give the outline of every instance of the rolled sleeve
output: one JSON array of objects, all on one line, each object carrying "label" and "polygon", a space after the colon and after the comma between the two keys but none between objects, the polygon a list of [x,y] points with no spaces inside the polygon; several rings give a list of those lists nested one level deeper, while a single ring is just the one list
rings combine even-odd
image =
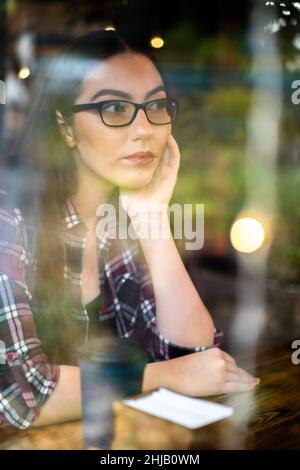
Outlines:
[{"label": "rolled sleeve", "polygon": [[217,330],[214,326],[214,341],[212,345],[208,346],[201,345],[194,347],[186,347],[175,344],[169,340],[159,332],[156,319],[156,309],[154,292],[150,274],[149,273],[143,278],[141,288],[141,296],[137,318],[137,325],[139,332],[139,336],[149,354],[154,362],[172,359],[196,352],[203,351],[215,347],[219,347],[223,339],[223,332]]},{"label": "rolled sleeve", "polygon": [[[155,362],[160,361],[168,360],[183,356],[189,354],[206,350],[215,347],[219,347],[222,341],[223,337],[223,332],[215,329],[214,336],[214,341],[212,345],[208,346],[203,346],[201,345],[193,347],[187,347],[181,346],[172,342],[167,338],[160,333],[157,327],[156,318],[152,318],[146,325],[145,335],[146,343],[146,348]],[[145,306],[148,310],[149,305]]]},{"label": "rolled sleeve", "polygon": [[39,414],[42,406],[54,390],[59,378],[59,374],[60,370],[59,366],[51,365],[46,362],[35,363],[32,359],[25,360],[21,358],[15,353],[8,353],[6,365],[0,365],[0,419],[3,423],[20,429],[24,429],[28,428]]},{"label": "rolled sleeve", "polygon": [[223,338],[223,332],[215,330],[214,336],[214,340],[213,344],[209,346],[205,346],[187,347],[180,346],[168,340],[166,337],[159,333],[156,324],[152,324],[151,329],[155,339],[153,342],[152,354],[154,361],[159,361],[172,359],[196,352],[204,351],[211,348],[219,346]]},{"label": "rolled sleeve", "polygon": [[0,422],[22,429],[28,428],[40,412],[41,407],[53,392],[58,381],[60,370],[59,366],[49,364],[46,355],[43,350],[41,342],[37,336],[32,312],[30,306],[31,295],[25,280],[25,273],[26,251],[22,240],[19,222],[12,213],[0,211],[0,338],[2,342],[2,356],[0,364]]}]

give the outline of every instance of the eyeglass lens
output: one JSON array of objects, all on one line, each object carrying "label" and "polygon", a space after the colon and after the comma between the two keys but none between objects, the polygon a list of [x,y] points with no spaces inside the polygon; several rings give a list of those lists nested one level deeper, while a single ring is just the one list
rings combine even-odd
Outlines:
[{"label": "eyeglass lens", "polygon": [[[134,104],[124,101],[118,100],[113,100],[108,103],[105,103],[101,108],[101,113],[104,123],[111,126],[127,125],[131,120],[135,111],[135,107]],[[155,124],[165,124],[169,123],[174,119],[176,112],[176,102],[166,99],[160,99],[160,100],[148,102],[145,109],[149,121]]]}]

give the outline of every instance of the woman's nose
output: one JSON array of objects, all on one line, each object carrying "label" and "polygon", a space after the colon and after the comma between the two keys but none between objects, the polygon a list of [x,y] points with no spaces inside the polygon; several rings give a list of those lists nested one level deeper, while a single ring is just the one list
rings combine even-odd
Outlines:
[{"label": "woman's nose", "polygon": [[148,136],[152,135],[153,131],[153,128],[151,123],[149,122],[145,112],[143,109],[139,109],[136,115],[134,120],[131,124],[131,130],[134,136]]}]

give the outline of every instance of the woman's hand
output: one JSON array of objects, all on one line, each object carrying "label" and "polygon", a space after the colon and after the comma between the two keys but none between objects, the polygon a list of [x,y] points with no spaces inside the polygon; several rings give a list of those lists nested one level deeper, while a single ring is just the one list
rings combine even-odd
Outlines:
[{"label": "woman's hand", "polygon": [[178,358],[156,363],[148,364],[144,375],[143,392],[158,387],[165,387],[186,395],[199,397],[253,390],[260,380],[251,375],[244,370],[238,367],[234,359],[228,354],[218,348],[212,348],[201,352],[192,353]]},{"label": "woman's hand", "polygon": [[160,162],[150,182],[147,186],[137,190],[126,190],[120,189],[120,197],[123,208],[127,212],[129,216],[133,216],[142,213],[158,210],[162,208],[166,208],[170,200],[173,193],[177,178],[177,174],[180,166],[180,151],[178,145],[172,135],[170,134]]}]

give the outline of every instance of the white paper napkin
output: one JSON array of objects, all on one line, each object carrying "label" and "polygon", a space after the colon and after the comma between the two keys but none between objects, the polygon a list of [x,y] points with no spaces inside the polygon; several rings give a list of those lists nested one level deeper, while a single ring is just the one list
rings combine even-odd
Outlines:
[{"label": "white paper napkin", "polygon": [[190,429],[195,429],[217,421],[228,417],[233,414],[233,408],[201,399],[191,397],[174,392],[164,388],[160,388],[148,395],[135,399],[129,399],[123,400],[124,404],[136,409],[164,419],[178,424]]}]

